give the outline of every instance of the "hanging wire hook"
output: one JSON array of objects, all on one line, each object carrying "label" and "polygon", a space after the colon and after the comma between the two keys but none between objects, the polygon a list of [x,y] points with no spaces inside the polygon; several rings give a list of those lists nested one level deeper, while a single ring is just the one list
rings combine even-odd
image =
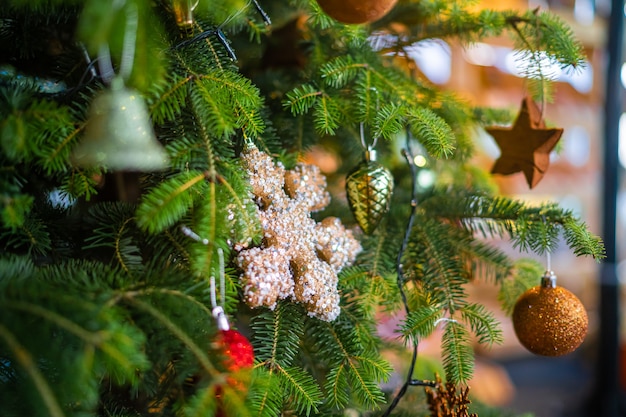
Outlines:
[{"label": "hanging wire hook", "polygon": [[181,225],[181,231],[187,236],[193,239],[206,245],[210,244],[209,243],[209,240],[205,238],[202,238],[188,227],[183,225],[182,227]]},{"label": "hanging wire hook", "polygon": [[223,252],[221,248],[217,249],[219,264],[220,290],[220,302],[219,306],[216,299],[215,278],[213,275],[210,277],[211,293],[212,314],[217,322],[218,329],[223,330],[229,330],[230,327],[226,315],[222,306],[225,304],[225,284],[224,263]]},{"label": "hanging wire hook", "polygon": [[365,150],[370,151],[375,148],[375,147],[377,143],[378,137],[374,137],[372,144],[368,145],[365,140],[364,129],[364,122],[360,122],[360,140],[362,145]]},{"label": "hanging wire hook", "polygon": [[[367,145],[365,140],[364,129],[364,122],[360,122],[360,137],[361,143],[363,147],[366,151],[370,151],[375,148],[378,140],[378,136],[374,137],[371,145]],[[380,95],[378,94],[378,90],[374,87],[370,87],[369,90],[373,91],[376,95],[376,112],[378,112],[380,105]]]},{"label": "hanging wire hook", "polygon": [[172,48],[177,49],[183,48],[198,41],[206,39],[212,36],[216,36],[218,40],[222,45],[225,49],[231,60],[236,61],[238,60],[234,51],[230,46],[226,37],[220,26],[215,29],[211,29],[203,32],[197,35],[192,38],[185,40],[179,43]]},{"label": "hanging wire hook", "polygon": [[132,3],[128,7],[126,17],[126,26],[124,35],[121,60],[120,64],[119,75],[124,79],[128,79],[132,71],[136,49],[136,44],[138,25],[138,12],[136,4]]},{"label": "hanging wire hook", "polygon": [[[229,322],[222,306],[225,304],[225,278],[224,257],[222,248],[217,247],[217,251],[219,264],[220,294],[220,304],[217,303],[217,298],[215,280],[215,275],[210,275],[210,298],[212,309],[212,314],[216,321],[218,329],[226,331],[230,329]],[[208,239],[200,237],[200,236],[188,227],[183,225],[181,228],[182,233],[191,238],[208,246],[210,242]]]},{"label": "hanging wire hook", "polygon": [[[138,24],[138,13],[137,6],[131,3],[127,8],[126,15],[126,26],[124,32],[123,44],[122,49],[122,54],[120,60],[119,75],[122,80],[127,80],[131,74],[134,61]],[[106,84],[110,84],[115,76],[109,45],[106,42],[100,45],[98,52],[98,67],[100,71],[100,76]],[[115,3],[114,11],[120,10],[126,2],[122,1]]]},{"label": "hanging wire hook", "polygon": [[225,49],[232,61],[237,61],[237,57],[234,51],[230,45],[227,38],[222,29],[227,24],[243,12],[253,3],[255,7],[260,14],[265,24],[270,26],[271,20],[267,14],[256,0],[249,0],[244,6],[235,13],[228,17],[219,25],[214,29],[207,30],[189,39],[183,41],[174,46],[175,49],[180,49],[198,41],[206,39],[212,36],[216,36],[218,40]]},{"label": "hanging wire hook", "polygon": [[458,321],[454,319],[452,319],[448,317],[441,317],[435,321],[433,327],[437,327],[440,323],[446,323],[444,324],[451,323],[458,323]]},{"label": "hanging wire hook", "polygon": [[[551,263],[551,249],[549,246],[546,251],[546,271],[551,272],[552,272]],[[541,214],[543,215],[541,216],[543,224],[545,225],[547,224],[547,220],[545,214]]]}]

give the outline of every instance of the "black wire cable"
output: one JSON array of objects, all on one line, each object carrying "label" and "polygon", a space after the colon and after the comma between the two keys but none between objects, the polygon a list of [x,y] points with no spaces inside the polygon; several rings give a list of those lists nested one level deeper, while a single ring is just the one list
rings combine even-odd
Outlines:
[{"label": "black wire cable", "polygon": [[[224,33],[221,28],[234,16],[240,13],[238,12],[214,29],[210,29],[199,34],[189,39],[183,41],[174,46],[174,49],[179,49],[201,40],[208,38],[215,35],[227,52],[232,61],[238,61],[234,51],[231,47]],[[265,25],[271,25],[271,20],[269,16],[256,0],[251,0],[255,8],[259,14],[260,14]]]},{"label": "black wire cable", "polygon": [[[410,142],[411,134],[407,127],[406,134],[406,148],[402,150],[402,154],[409,166],[411,178],[411,209],[401,246],[396,259],[397,284],[407,317],[410,311],[404,287],[404,270],[402,262],[402,258],[408,244],[415,217],[418,202],[416,189],[417,177],[417,171],[414,162],[414,158],[410,149]],[[406,393],[409,386],[427,386],[434,387],[436,383],[432,381],[412,379],[412,377],[416,364],[418,348],[418,342],[417,338],[412,338],[413,344],[412,358],[407,373],[406,379],[402,386],[391,402],[389,406],[382,417],[388,417],[397,406],[399,402]]]}]

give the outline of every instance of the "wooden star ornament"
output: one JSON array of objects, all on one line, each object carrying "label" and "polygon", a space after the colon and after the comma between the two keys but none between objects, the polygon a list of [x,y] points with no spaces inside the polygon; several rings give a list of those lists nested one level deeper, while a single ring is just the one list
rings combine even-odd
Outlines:
[{"label": "wooden star ornament", "polygon": [[525,97],[518,115],[512,128],[491,127],[486,130],[495,140],[501,151],[501,155],[496,161],[490,173],[508,175],[519,172],[523,172],[528,184],[531,189],[538,184],[545,174],[548,168],[550,160],[550,153],[560,139],[563,132],[563,128],[546,128],[541,112],[533,100],[529,97]]}]

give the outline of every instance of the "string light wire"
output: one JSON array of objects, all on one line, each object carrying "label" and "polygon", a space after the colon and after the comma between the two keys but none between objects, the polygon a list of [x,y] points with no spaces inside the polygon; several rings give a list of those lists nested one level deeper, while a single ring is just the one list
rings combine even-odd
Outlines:
[{"label": "string light wire", "polygon": [[[410,146],[411,133],[407,127],[406,134],[406,147],[402,150],[402,154],[409,166],[411,179],[411,198],[410,202],[411,208],[402,243],[396,259],[397,284],[407,317],[410,311],[406,294],[404,290],[405,281],[402,260],[403,256],[408,244],[415,217],[418,202],[416,190],[417,180],[417,172]],[[416,337],[412,337],[412,342],[413,346],[411,360],[407,373],[405,381],[385,412],[381,417],[388,417],[397,406],[400,401],[405,394],[409,386],[426,386],[435,387],[435,382],[431,381],[414,379],[412,378],[416,363],[418,351],[418,341]]]}]

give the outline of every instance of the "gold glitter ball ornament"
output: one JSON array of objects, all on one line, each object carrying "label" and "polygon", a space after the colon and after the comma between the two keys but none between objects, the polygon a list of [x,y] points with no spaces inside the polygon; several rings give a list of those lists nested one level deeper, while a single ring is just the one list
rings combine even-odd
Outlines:
[{"label": "gold glitter ball ornament", "polygon": [[545,356],[561,356],[572,352],[578,348],[584,340],[588,330],[588,318],[584,306],[576,296],[564,288],[556,286],[556,277],[550,270],[542,278],[541,284],[526,291],[516,303],[513,313],[513,323],[515,332],[521,344],[533,353]]},{"label": "gold glitter ball ornament", "polygon": [[376,155],[375,151],[370,149],[365,154],[365,159],[349,173],[346,180],[346,190],[350,208],[357,222],[363,231],[367,234],[371,234],[375,230],[382,219],[389,209],[393,187],[393,177],[391,173],[387,168],[376,162]]},{"label": "gold glitter ball ornament", "polygon": [[334,19],[343,23],[354,24],[368,23],[378,20],[387,14],[396,4],[398,0],[318,0],[318,3],[324,12]]}]

